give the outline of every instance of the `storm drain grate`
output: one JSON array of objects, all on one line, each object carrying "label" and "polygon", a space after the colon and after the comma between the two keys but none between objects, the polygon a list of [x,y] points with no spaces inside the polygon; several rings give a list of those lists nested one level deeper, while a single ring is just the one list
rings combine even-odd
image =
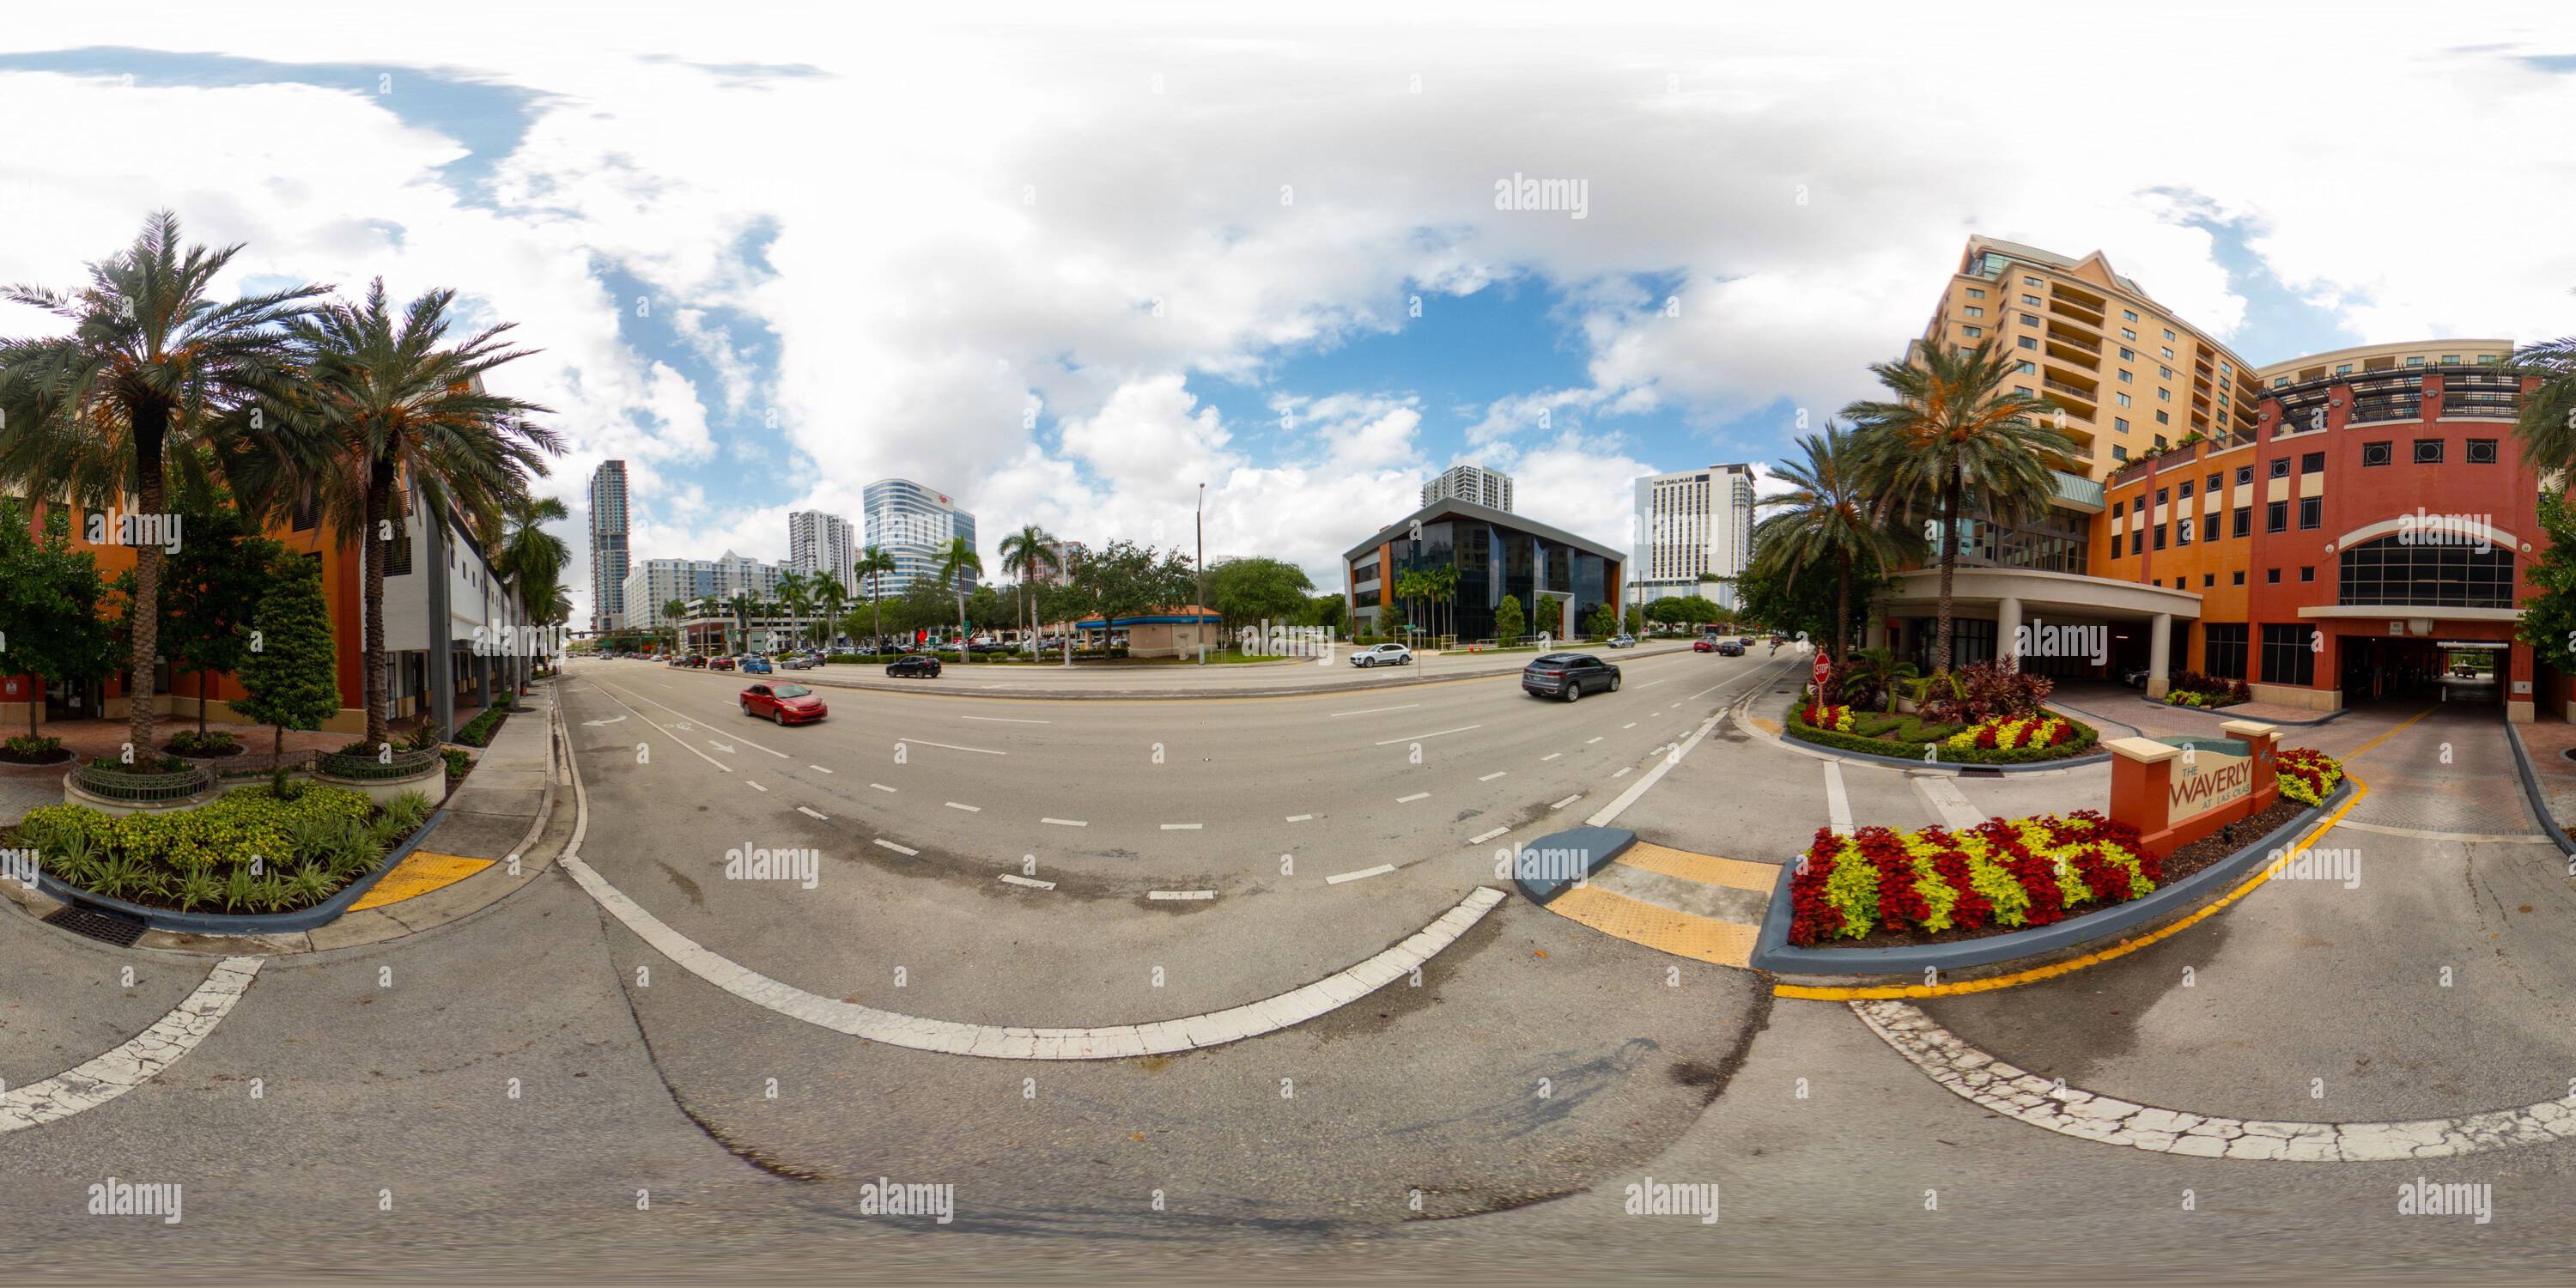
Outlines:
[{"label": "storm drain grate", "polygon": [[134,945],[147,927],[141,921],[67,905],[43,918],[46,923],[62,927],[80,935],[121,947]]},{"label": "storm drain grate", "polygon": [[2001,779],[2005,776],[2003,770],[1991,768],[1964,768],[1959,771],[1959,776],[1964,777]]}]

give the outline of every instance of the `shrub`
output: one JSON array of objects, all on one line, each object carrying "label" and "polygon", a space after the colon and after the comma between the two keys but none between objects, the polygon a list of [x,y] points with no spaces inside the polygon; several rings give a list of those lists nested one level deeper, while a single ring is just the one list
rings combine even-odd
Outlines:
[{"label": "shrub", "polygon": [[1925,759],[1924,743],[1939,743],[1938,762],[1948,764],[2025,764],[2078,756],[2097,743],[2099,732],[2084,722],[2051,716],[2067,725],[2070,735],[2048,745],[2017,738],[2015,747],[1960,747],[1953,744],[1964,726],[1912,716],[1856,713],[1850,732],[1815,727],[1805,720],[1805,708],[1793,709],[1787,729],[1789,735],[1805,742],[1850,751],[1914,761]]},{"label": "shrub", "polygon": [[308,858],[301,848],[309,839],[365,826],[371,810],[367,796],[352,790],[310,784],[289,800],[262,788],[241,788],[196,809],[114,817],[80,805],[43,806],[28,811],[17,832],[18,842],[36,848],[42,868],[67,883],[113,898],[173,903],[184,910],[221,905],[226,911],[268,910],[320,901],[297,901],[283,873]]},{"label": "shrub", "polygon": [[2197,698],[2195,702],[2175,704],[2214,708],[2251,700],[2251,688],[2243,681],[2185,670],[2171,673],[2168,678],[2169,690],[2167,701],[2173,702],[2172,691],[2185,691]]},{"label": "shrub", "polygon": [[0,758],[23,763],[41,763],[62,758],[64,754],[60,738],[52,736],[19,735],[7,738],[0,746]]},{"label": "shrub", "polygon": [[450,748],[442,750],[442,756],[446,763],[447,775],[450,779],[462,778],[470,770],[472,762],[468,753],[459,749]]},{"label": "shrub", "polygon": [[491,739],[509,713],[505,708],[496,707],[488,709],[468,722],[457,731],[455,741],[469,746],[480,747],[488,746]]},{"label": "shrub", "polygon": [[1922,703],[1923,714],[1944,722],[1973,725],[2003,717],[2025,717],[2037,714],[2055,687],[2052,678],[2009,669],[1996,661],[1985,661],[1929,677]]},{"label": "shrub", "polygon": [[1789,942],[1805,946],[1836,938],[1863,938],[1877,930],[1936,933],[2045,925],[2062,920],[2078,905],[2120,903],[2146,895],[2162,880],[2160,861],[2142,846],[2136,830],[2088,810],[2069,815],[1989,820],[1959,834],[1937,826],[1906,833],[1871,826],[1846,837],[1820,828],[1791,881],[1792,915]]},{"label": "shrub", "polygon": [[1853,732],[1853,713],[1849,706],[1810,705],[1801,714],[1800,719],[1810,727],[1844,733]]},{"label": "shrub", "polygon": [[2345,776],[2344,768],[2336,759],[2313,749],[2298,748],[2281,751],[2275,759],[2276,777],[2282,795],[2311,806],[2318,806],[2337,789]]},{"label": "shrub", "polygon": [[1962,730],[1947,740],[1947,747],[1957,751],[1986,750],[2011,750],[2030,747],[2042,748],[2059,746],[2075,740],[2077,735],[2073,722],[2061,716],[2048,715],[2024,718],[2007,717],[1983,722]]},{"label": "shrub", "polygon": [[166,750],[179,755],[224,756],[233,754],[240,750],[239,740],[231,733],[212,729],[201,734],[194,730],[183,729],[171,734]]},{"label": "shrub", "polygon": [[102,756],[91,759],[90,768],[140,775],[188,772],[190,766],[179,756],[165,755],[137,755],[130,765],[117,757]]}]

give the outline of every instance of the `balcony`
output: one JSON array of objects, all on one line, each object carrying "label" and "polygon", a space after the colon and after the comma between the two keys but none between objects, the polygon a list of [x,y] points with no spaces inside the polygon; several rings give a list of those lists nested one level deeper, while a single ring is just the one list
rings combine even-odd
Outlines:
[{"label": "balcony", "polygon": [[2465,418],[2515,420],[2519,418],[2519,398],[2488,393],[2455,394],[2447,393],[2442,398],[2441,416],[2445,419],[2461,419]]},{"label": "balcony", "polygon": [[2099,404],[2098,392],[2063,381],[2043,377],[2042,382],[2043,387],[2057,394],[2080,400],[2089,405]]},{"label": "balcony", "polygon": [[2101,341],[2074,332],[2061,330],[2056,320],[2052,318],[2046,328],[2046,338],[2052,342],[2060,342],[2090,354],[2099,355],[2101,351]]},{"label": "balcony", "polygon": [[2073,306],[2098,315],[2103,313],[2107,306],[2107,299],[2061,282],[2052,283],[2051,296]]},{"label": "balcony", "polygon": [[2048,310],[2052,316],[2063,317],[2099,332],[2103,329],[2104,319],[2101,311],[2086,308],[2063,297],[2050,299]]},{"label": "balcony", "polygon": [[2352,405],[2346,424],[2394,421],[2411,421],[2421,419],[2421,398],[2408,395],[2391,397],[2357,398]]},{"label": "balcony", "polygon": [[2098,372],[2099,368],[2099,359],[2052,337],[2046,345],[2047,356],[2052,360]]}]

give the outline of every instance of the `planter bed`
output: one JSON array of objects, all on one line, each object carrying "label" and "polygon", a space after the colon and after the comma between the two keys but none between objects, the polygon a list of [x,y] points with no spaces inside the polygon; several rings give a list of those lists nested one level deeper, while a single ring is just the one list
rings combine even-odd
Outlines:
[{"label": "planter bed", "polygon": [[[1914,715],[1854,712],[1851,716],[1852,729],[1847,732],[1810,725],[1804,717],[1809,708],[1793,705],[1784,725],[1788,735],[1806,743],[1916,765],[1928,763],[1989,766],[2057,765],[2091,757],[2100,735],[2092,725],[2060,713],[2048,713],[2069,726],[2070,738],[2054,745],[2009,748],[1958,748],[1949,744],[1969,726],[1925,721]],[[1937,761],[1924,761],[1924,743],[1938,743]]]},{"label": "planter bed", "polygon": [[59,738],[40,735],[22,735],[7,739],[5,743],[0,743],[0,764],[29,765],[37,766],[63,764],[73,759],[74,754],[70,749],[63,747]]}]

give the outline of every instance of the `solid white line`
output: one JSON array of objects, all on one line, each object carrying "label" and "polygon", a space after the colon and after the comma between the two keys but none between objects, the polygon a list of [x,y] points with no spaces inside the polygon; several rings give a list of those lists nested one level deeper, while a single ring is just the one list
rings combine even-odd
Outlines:
[{"label": "solid white line", "polygon": [[1692,735],[1657,760],[1656,764],[1609,804],[1586,820],[1590,826],[1605,826],[1650,789],[1673,767],[1677,765],[1720,722],[1723,712],[1706,719]]},{"label": "solid white line", "polygon": [[900,790],[894,787],[878,783],[871,782],[869,786],[874,789],[890,793],[894,793]]},{"label": "solid white line", "polygon": [[1505,776],[1508,771],[1496,771],[1496,772],[1482,776],[1477,780],[1481,782],[1490,781]]},{"label": "solid white line", "polygon": [[1008,754],[1002,751],[953,745],[914,738],[897,738],[898,743],[911,743],[967,752],[1000,756]]},{"label": "solid white line", "polygon": [[1051,890],[1055,888],[1055,883],[1033,879],[1007,873],[999,875],[999,879],[1006,883],[1043,890]]},{"label": "solid white line", "polygon": [[1212,890],[1157,890],[1148,892],[1148,900],[1163,901],[1186,901],[1213,900],[1218,892]]},{"label": "solid white line", "polygon": [[1578,793],[1550,805],[1551,810],[1560,809],[1583,798],[1583,793]]},{"label": "solid white line", "polygon": [[1719,684],[1711,686],[1697,693],[1693,694],[1689,700],[1695,700],[1719,688],[1724,687],[1724,681]]},{"label": "solid white line", "polygon": [[807,768],[826,774],[832,774],[834,771],[824,766],[809,764]]},{"label": "solid white line", "polygon": [[918,856],[918,850],[879,838],[873,839],[873,844],[907,856]]},{"label": "solid white line", "polygon": [[1047,824],[1074,827],[1087,827],[1087,821],[1063,819],[1050,817],[1042,817],[1039,821],[1043,824]]},{"label": "solid white line", "polygon": [[1292,823],[1307,821],[1311,821],[1315,816],[1311,814],[1300,814],[1298,815],[1286,816],[1285,821]]},{"label": "solid white line", "polygon": [[1634,686],[1638,688],[1651,687],[1657,684],[1663,683],[1665,679],[1658,679]]},{"label": "solid white line", "polygon": [[1508,826],[1494,828],[1469,839],[1471,844],[1481,844],[1506,834],[1510,830]]},{"label": "solid white line", "polygon": [[1160,825],[1160,830],[1203,830],[1203,823],[1165,823]]},{"label": "solid white line", "polygon": [[960,719],[988,722],[1034,724],[1051,724],[1053,721],[1037,719],[1023,719],[969,716],[961,716]]},{"label": "solid white line", "polygon": [[981,807],[950,801],[945,803],[946,807],[969,812],[981,812]]},{"label": "solid white line", "polygon": [[1426,798],[1431,794],[1427,792],[1421,792],[1398,798],[1397,803],[1408,803]]},{"label": "solid white line", "polygon": [[767,792],[770,790],[765,785],[753,780],[744,780],[745,785],[762,792]]},{"label": "solid white line", "polygon": [[1564,753],[1552,753],[1541,758],[1542,762],[1551,761],[1560,757]]},{"label": "solid white line", "polygon": [[12,1088],[0,1095],[0,1134],[50,1123],[111,1101],[149,1082],[200,1044],[243,996],[263,964],[261,957],[222,958],[192,993],[136,1037],[55,1077]]},{"label": "solid white line", "polygon": [[799,812],[804,813],[818,820],[829,821],[827,816],[807,807],[801,805],[796,807]]},{"label": "solid white line", "polygon": [[1481,728],[1481,723],[1402,738],[1397,738],[1379,741],[1374,745],[1383,746],[1416,741],[1458,732],[1463,732]]},{"label": "solid white line", "polygon": [[1404,705],[1364,709],[1331,713],[1329,718],[1339,718],[1345,716],[1379,713],[1412,709],[1418,708],[1420,704],[1402,704]]},{"label": "solid white line", "polygon": [[727,774],[735,772],[732,766],[718,760],[678,737],[675,733],[647,717],[603,688],[603,694],[647,724],[662,732],[673,741]]},{"label": "solid white line", "polygon": [[1338,884],[1390,873],[1397,870],[1393,864],[1382,864],[1375,867],[1332,875],[1327,877],[1328,884]]},{"label": "solid white line", "polygon": [[1846,786],[1838,762],[1826,761],[1823,767],[1831,830],[1840,835],[1851,835],[1855,830],[1850,810]]},{"label": "solid white line", "polygon": [[[685,719],[704,721],[705,717],[695,717],[674,707],[638,693],[633,695],[644,701],[651,703]],[[747,745],[782,759],[793,759],[786,754],[767,748],[737,734],[727,733],[727,737],[736,739]],[[708,725],[709,733],[713,733],[713,724]]]}]

